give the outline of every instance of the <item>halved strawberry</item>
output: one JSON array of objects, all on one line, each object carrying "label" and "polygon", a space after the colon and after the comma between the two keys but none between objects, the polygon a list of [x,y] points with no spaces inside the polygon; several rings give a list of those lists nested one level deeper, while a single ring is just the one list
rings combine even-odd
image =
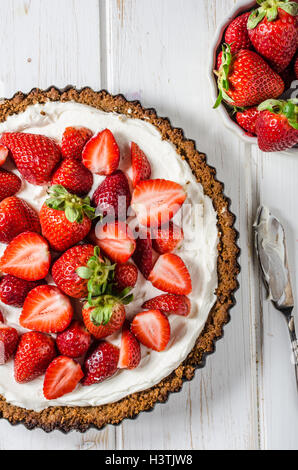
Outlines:
[{"label": "halved strawberry", "polygon": [[56,286],[50,285],[45,285],[43,286],[39,286],[30,291],[25,301],[19,321],[20,325],[27,329],[49,333],[56,333],[65,330],[69,325],[73,316],[73,308],[68,297],[61,292]]},{"label": "halved strawberry", "polygon": [[168,225],[164,227],[153,230],[152,235],[153,246],[156,251],[161,254],[167,253],[173,251],[180,245],[184,238],[184,233],[182,228],[170,221]]},{"label": "halved strawberry", "polygon": [[141,181],[149,179],[151,176],[151,167],[149,162],[144,152],[140,149],[138,145],[132,142],[131,147],[131,157],[133,176],[133,185],[134,187]]},{"label": "halved strawberry", "polygon": [[46,399],[51,400],[56,399],[67,394],[72,392],[76,387],[84,375],[81,368],[80,364],[76,362],[72,359],[68,357],[64,356],[59,356],[53,360],[47,369],[45,375],[43,389],[43,393]]},{"label": "halved strawberry", "polygon": [[[117,264],[115,270],[115,275],[114,280],[118,291],[122,291],[127,288],[132,288],[136,285],[138,277],[138,271],[137,267],[133,264],[129,262],[125,263]],[[1,287],[1,282],[0,285]]]},{"label": "halved strawberry", "polygon": [[61,150],[63,159],[75,159],[81,162],[82,158],[82,152],[85,146],[88,141],[93,136],[93,132],[91,130],[84,127],[67,127],[64,132],[62,139]]},{"label": "halved strawberry", "polygon": [[150,273],[153,267],[153,255],[151,235],[149,230],[142,228],[137,228],[136,230],[138,233],[138,237],[136,241],[136,249],[133,255],[133,259],[143,276],[148,279]]},{"label": "halved strawberry", "polygon": [[142,344],[151,349],[158,351],[162,351],[166,348],[168,344],[170,339],[171,331],[169,320],[165,314],[158,310],[149,310],[151,311],[142,312],[136,315],[133,320],[131,326],[131,331]]},{"label": "halved strawberry", "polygon": [[13,275],[21,279],[29,281],[37,281],[45,278],[49,271],[51,257],[48,244],[44,238],[37,233],[29,232],[24,232],[13,239],[7,247],[0,261],[0,270],[4,273]]},{"label": "halved strawberry", "polygon": [[192,290],[192,284],[189,272],[183,260],[179,256],[169,253],[160,256],[149,276],[149,280],[156,288],[169,293],[184,295],[190,294]]},{"label": "halved strawberry", "polygon": [[118,368],[123,369],[127,368],[128,369],[132,369],[137,368],[141,360],[141,350],[140,345],[135,336],[131,332],[128,326],[129,325],[125,325],[122,332],[120,351],[120,355],[119,359]]},{"label": "halved strawberry", "polygon": [[190,312],[191,308],[191,303],[188,297],[183,295],[171,294],[163,294],[147,301],[142,305],[142,308],[150,310],[153,309],[157,309],[163,312],[163,313],[172,314],[183,316],[187,316]]},{"label": "halved strawberry", "polygon": [[171,220],[181,207],[186,198],[186,193],[181,185],[174,182],[161,179],[151,180],[141,181],[136,187],[133,193],[131,206],[136,213],[139,223],[144,226],[153,227],[161,226]]},{"label": "halved strawberry", "polygon": [[105,254],[113,261],[117,263],[123,263],[127,262],[134,252],[136,247],[136,242],[134,238],[133,233],[129,226],[125,223],[119,221],[114,223],[108,223],[104,225],[97,225],[95,233],[96,233],[96,243]]},{"label": "halved strawberry", "polygon": [[8,156],[9,152],[8,148],[3,145],[0,144],[0,166],[2,166],[5,162]]},{"label": "halved strawberry", "polygon": [[84,148],[82,155],[83,164],[93,173],[101,175],[111,175],[118,167],[120,159],[120,152],[116,141],[112,133],[109,129],[106,129],[101,132],[90,139]]}]

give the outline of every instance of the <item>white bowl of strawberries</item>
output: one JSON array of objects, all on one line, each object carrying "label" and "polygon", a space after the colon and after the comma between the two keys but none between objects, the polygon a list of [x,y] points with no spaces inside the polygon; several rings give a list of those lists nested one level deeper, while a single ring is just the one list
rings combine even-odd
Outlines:
[{"label": "white bowl of strawberries", "polygon": [[297,51],[298,39],[298,0],[259,0],[255,1],[239,0],[230,15],[219,25],[213,46],[209,69],[209,75],[214,103],[221,115],[226,126],[247,143],[258,144],[261,150],[267,152],[281,151],[293,154],[298,151],[298,55]]}]

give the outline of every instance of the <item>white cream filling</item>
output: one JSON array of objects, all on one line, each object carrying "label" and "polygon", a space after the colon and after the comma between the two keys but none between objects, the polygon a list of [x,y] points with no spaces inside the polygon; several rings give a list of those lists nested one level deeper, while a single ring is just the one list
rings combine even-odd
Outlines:
[{"label": "white cream filling", "polygon": [[[38,411],[50,406],[92,406],[101,405],[117,401],[129,394],[150,388],[167,376],[185,359],[193,347],[204,326],[210,311],[216,299],[215,292],[217,285],[217,244],[218,240],[217,217],[210,198],[204,195],[201,185],[196,180],[186,162],[182,161],[172,144],[162,140],[159,131],[151,124],[121,115],[103,112],[91,107],[72,102],[50,102],[42,105],[29,106],[24,113],[12,116],[0,125],[0,133],[7,131],[16,131],[42,134],[60,141],[65,128],[69,126],[85,126],[96,132],[109,128],[113,133],[121,150],[121,159],[120,168],[130,176],[130,141],[136,142],[147,155],[152,167],[152,178],[164,178],[181,184],[187,189],[188,197],[182,211],[176,215],[175,220],[183,225],[185,240],[177,252],[185,262],[190,272],[194,289],[190,297],[192,304],[191,314],[186,318],[173,315],[169,317],[172,332],[170,343],[164,352],[156,352],[142,347],[142,361],[136,370],[119,370],[116,375],[102,383],[88,387],[78,386],[75,391],[56,400],[48,401],[43,396],[43,376],[27,384],[19,384],[15,382],[13,372],[13,359],[0,368],[0,392],[11,404]],[[126,308],[128,317],[133,316],[140,311],[144,301],[162,293],[156,289],[139,274],[139,279],[134,291],[134,302]],[[19,195],[39,211],[46,197],[46,187],[40,187],[25,182]],[[21,310],[0,303],[0,308],[3,312],[7,322],[22,331],[18,324],[18,320]],[[94,186],[91,195],[104,178],[94,174]],[[115,344],[120,344],[120,334],[116,334],[107,339]],[[0,256],[6,247],[0,244]],[[6,168],[12,167],[9,163]]]}]

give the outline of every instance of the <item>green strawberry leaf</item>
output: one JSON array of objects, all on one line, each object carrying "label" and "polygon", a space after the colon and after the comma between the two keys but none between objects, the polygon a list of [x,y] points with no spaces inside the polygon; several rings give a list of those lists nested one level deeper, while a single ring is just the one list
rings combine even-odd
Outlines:
[{"label": "green strawberry leaf", "polygon": [[92,274],[92,270],[87,267],[86,267],[83,266],[76,269],[76,273],[77,273],[79,277],[86,280],[91,278]]},{"label": "green strawberry leaf", "polygon": [[285,11],[287,13],[295,17],[296,16],[298,15],[298,4],[295,2],[287,2],[285,3],[280,1],[279,3],[278,1],[278,7]]},{"label": "green strawberry leaf", "polygon": [[253,11],[250,16],[249,16],[247,25],[248,29],[253,29],[264,19],[266,15],[266,12],[262,7],[258,9]]}]

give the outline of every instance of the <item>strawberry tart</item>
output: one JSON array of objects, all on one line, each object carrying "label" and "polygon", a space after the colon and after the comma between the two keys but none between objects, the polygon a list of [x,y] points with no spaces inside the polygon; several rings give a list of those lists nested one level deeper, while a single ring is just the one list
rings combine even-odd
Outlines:
[{"label": "strawberry tart", "polygon": [[180,391],[183,381],[192,379],[196,368],[204,365],[205,355],[213,350],[215,340],[221,336],[223,325],[229,320],[229,310],[234,303],[233,293],[237,287],[238,251],[234,221],[222,185],[215,179],[215,170],[207,165],[205,156],[197,151],[193,141],[186,140],[181,130],[173,128],[168,120],[159,118],[153,109],[145,109],[137,102],[128,102],[122,95],[112,96],[105,91],[95,92],[87,88],[79,91],[71,87],[62,91],[52,88],[45,91],[35,89],[27,95],[20,93],[0,105],[0,415],[14,424],[22,422],[28,428],[40,427],[46,431],[57,429],[67,432],[73,429],[84,431],[92,426],[100,428],[109,423],[115,424],[152,408],[156,402],[165,402],[170,392]]}]

